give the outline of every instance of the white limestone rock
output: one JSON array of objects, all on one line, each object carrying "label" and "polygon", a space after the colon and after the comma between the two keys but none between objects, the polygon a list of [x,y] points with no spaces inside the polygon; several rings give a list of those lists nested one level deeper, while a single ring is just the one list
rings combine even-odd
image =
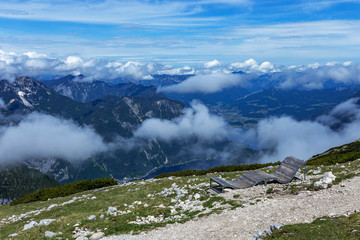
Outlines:
[{"label": "white limestone rock", "polygon": [[111,214],[118,211],[119,210],[115,207],[110,206],[107,211],[108,214]]},{"label": "white limestone rock", "polygon": [[50,231],[45,231],[45,237],[49,238],[53,237],[57,235],[57,233]]},{"label": "white limestone rock", "polygon": [[96,218],[96,216],[95,215],[91,215],[86,219],[88,220],[92,221],[90,220],[95,220]]},{"label": "white limestone rock", "polygon": [[326,172],[320,180],[315,182],[314,185],[316,187],[320,187],[327,188],[329,184],[331,184],[336,178],[336,176],[331,172]]},{"label": "white limestone rock", "polygon": [[57,220],[55,219],[42,219],[39,223],[39,225],[46,225],[46,226],[55,221]]},{"label": "white limestone rock", "polygon": [[32,221],[29,223],[24,225],[24,230],[23,228],[24,231],[34,227],[34,226],[38,226],[39,225],[36,221]]},{"label": "white limestone rock", "polygon": [[105,234],[102,232],[96,232],[98,233],[94,233],[89,239],[90,240],[98,240],[104,237]]}]

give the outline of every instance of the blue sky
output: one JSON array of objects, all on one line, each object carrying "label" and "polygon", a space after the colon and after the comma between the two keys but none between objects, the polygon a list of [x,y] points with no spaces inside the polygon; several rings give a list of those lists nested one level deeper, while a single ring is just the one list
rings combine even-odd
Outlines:
[{"label": "blue sky", "polygon": [[119,60],[154,61],[176,65],[199,64],[215,59],[225,63],[237,62],[252,58],[260,62],[267,61],[277,64],[288,65],[292,64],[325,63],[331,61],[359,61],[360,45],[360,0],[279,1],[227,0],[166,1],[158,0],[128,1],[106,0],[59,1],[37,0],[9,0],[0,2],[0,49],[8,52],[13,51],[17,53],[33,51],[53,57],[79,56],[85,59],[94,58],[111,58]]}]

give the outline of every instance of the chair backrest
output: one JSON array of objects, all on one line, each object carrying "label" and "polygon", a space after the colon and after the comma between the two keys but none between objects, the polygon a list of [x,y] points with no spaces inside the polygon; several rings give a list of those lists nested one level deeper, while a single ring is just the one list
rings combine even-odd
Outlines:
[{"label": "chair backrest", "polygon": [[279,167],[275,172],[274,175],[282,176],[287,178],[288,179],[292,179],[301,166],[305,164],[305,161],[301,160],[298,159],[290,156],[291,157],[286,157]]}]

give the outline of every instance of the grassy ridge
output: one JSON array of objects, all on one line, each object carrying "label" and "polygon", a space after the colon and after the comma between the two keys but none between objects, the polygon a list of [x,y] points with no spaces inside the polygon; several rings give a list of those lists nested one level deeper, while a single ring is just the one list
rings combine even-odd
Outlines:
[{"label": "grassy ridge", "polygon": [[344,163],[346,162],[353,161],[360,158],[360,141],[357,141],[337,147],[332,148],[325,152],[314,156],[310,159],[307,162],[308,165],[325,165],[325,166]]},{"label": "grassy ridge", "polygon": [[325,239],[360,239],[360,213],[354,213],[348,217],[344,216],[336,217],[323,217],[317,219],[311,223],[304,223],[284,226],[279,229],[274,231],[271,236],[263,237],[263,239],[297,239],[302,240]]},{"label": "grassy ridge", "polygon": [[222,172],[248,171],[253,170],[254,170],[270,166],[280,165],[280,162],[276,162],[274,163],[259,164],[241,165],[233,165],[214,167],[209,169],[203,170],[188,170],[165,173],[160,174],[154,177],[156,179],[168,177],[173,176],[179,177],[190,176],[196,176],[205,175],[209,173]]},{"label": "grassy ridge", "polygon": [[117,181],[113,179],[106,177],[108,178],[104,178],[92,180],[91,179],[87,180],[83,180],[61,186],[43,189],[35,191],[20,198],[10,203],[10,205],[15,205],[23,203],[28,203],[38,201],[45,201],[49,199],[68,196],[76,193],[88,190],[92,190],[98,188],[115,185],[117,184]]}]

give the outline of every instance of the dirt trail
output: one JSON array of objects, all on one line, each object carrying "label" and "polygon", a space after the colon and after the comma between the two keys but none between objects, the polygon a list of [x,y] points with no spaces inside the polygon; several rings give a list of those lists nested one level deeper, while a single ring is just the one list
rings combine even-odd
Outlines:
[{"label": "dirt trail", "polygon": [[[114,240],[141,239],[145,240],[154,239],[162,239],[166,240],[175,239],[249,239],[259,230],[269,229],[270,225],[277,223],[291,224],[295,223],[310,222],[319,217],[334,215],[341,215],[354,212],[354,210],[360,210],[360,177],[356,177],[342,183],[320,191],[308,191],[302,192],[297,195],[291,195],[273,194],[271,198],[265,198],[266,187],[262,186],[258,186],[248,189],[229,191],[222,196],[229,197],[235,194],[240,194],[243,198],[250,199],[256,197],[261,200],[254,205],[247,205],[243,208],[238,208],[234,210],[226,210],[219,214],[215,214],[198,219],[189,221],[183,224],[170,224],[165,227],[142,233],[139,235],[123,235],[106,237],[101,240]],[[279,184],[274,184],[275,188]]]}]

